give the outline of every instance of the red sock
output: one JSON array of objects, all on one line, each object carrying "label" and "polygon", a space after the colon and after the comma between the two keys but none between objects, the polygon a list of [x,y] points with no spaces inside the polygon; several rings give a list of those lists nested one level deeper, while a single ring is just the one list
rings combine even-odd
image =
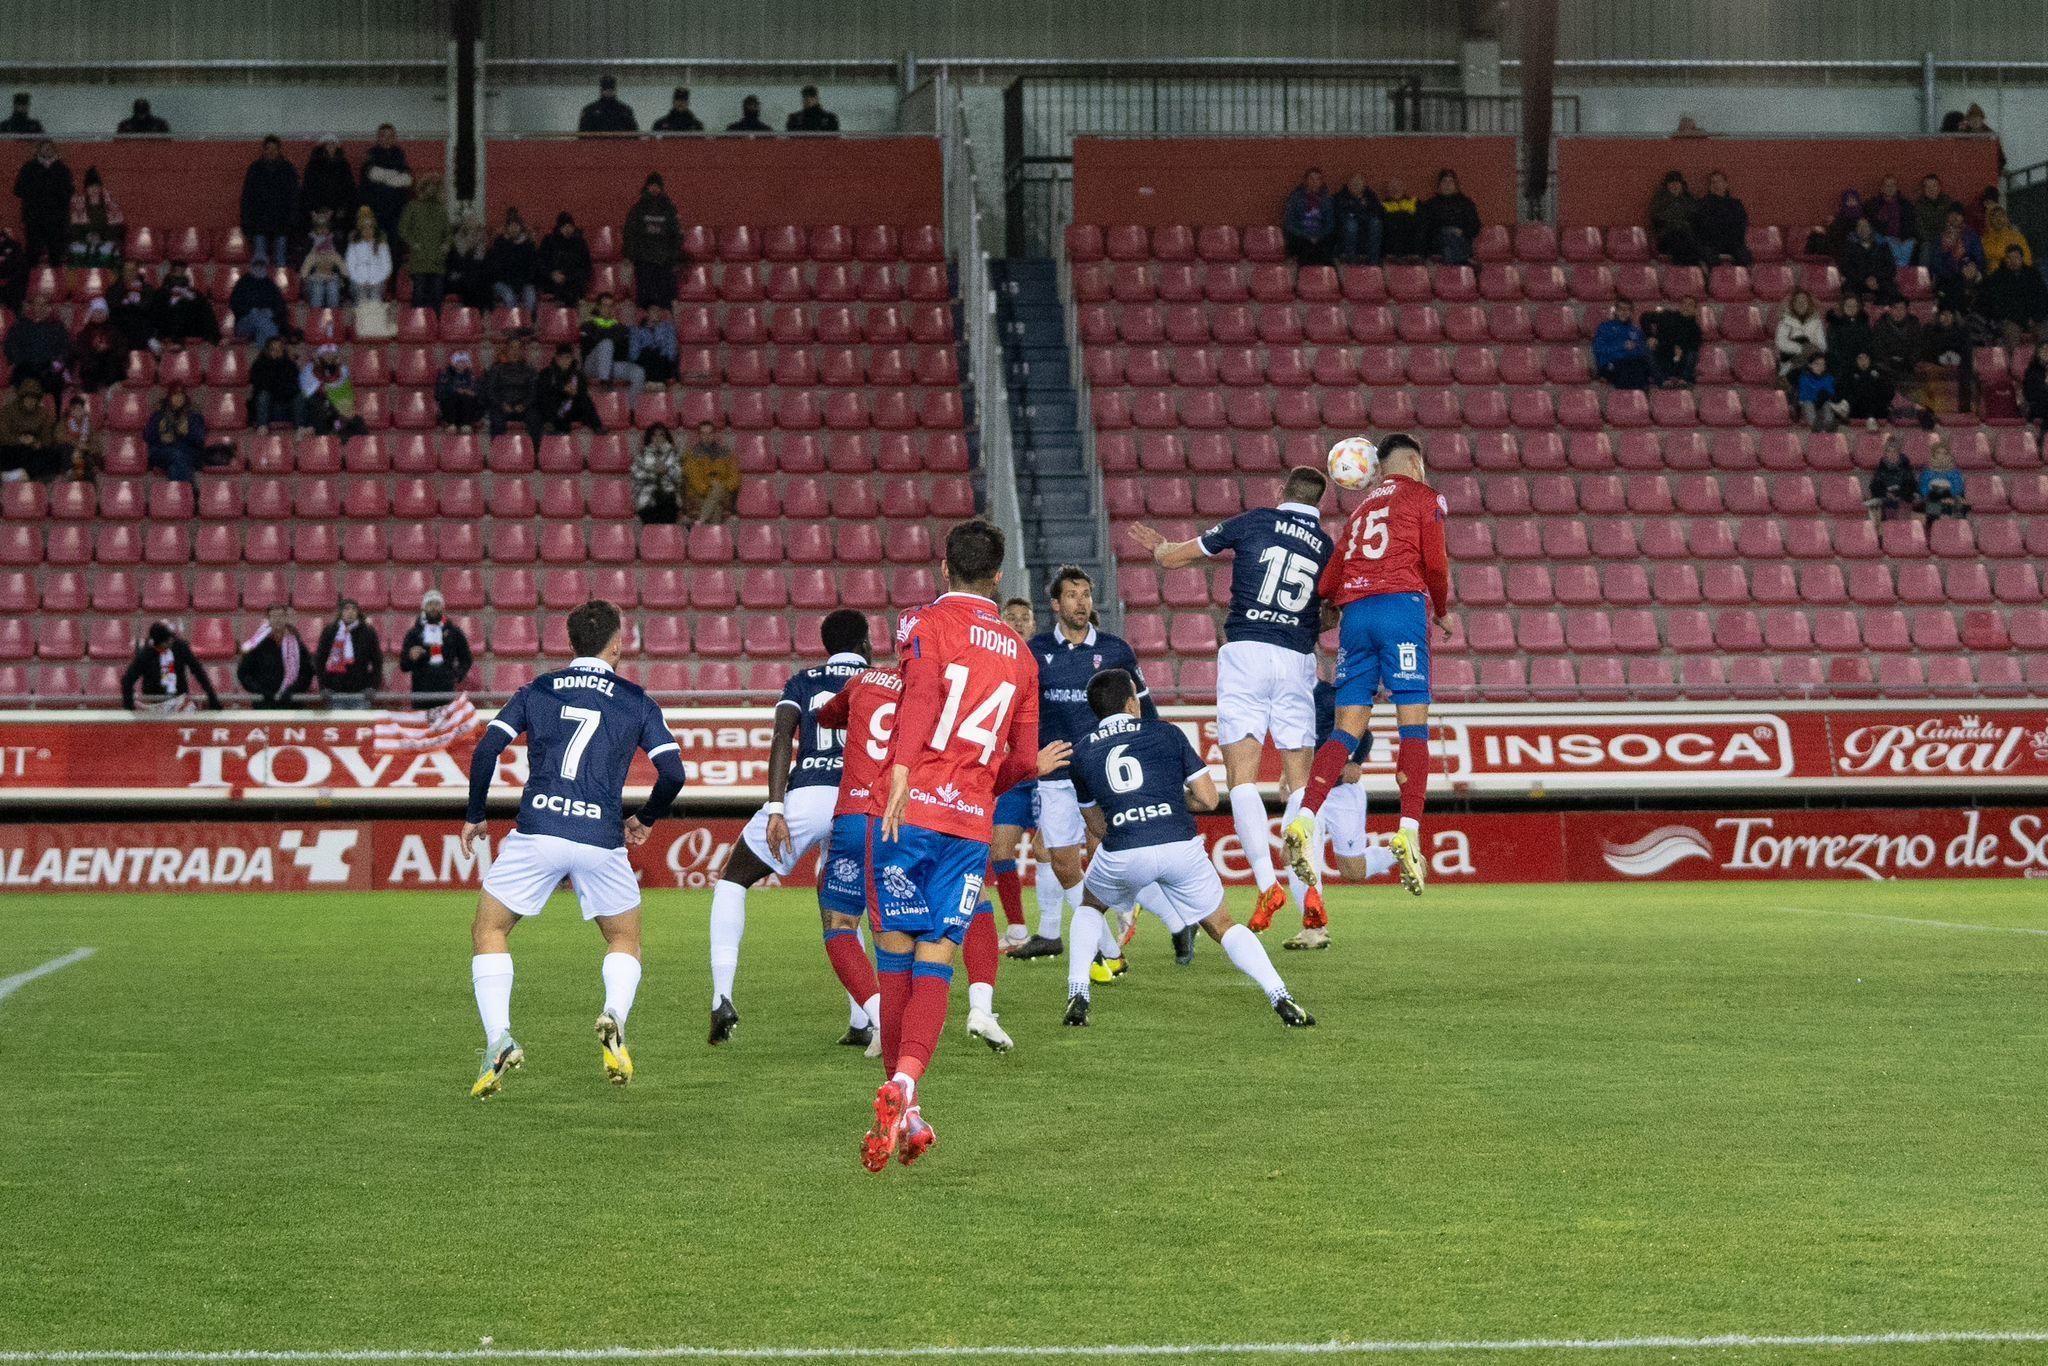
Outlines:
[{"label": "red sock", "polygon": [[878,980],[855,931],[834,929],[825,931],[824,944],[829,962],[846,991],[855,1001],[864,1003],[878,992]]},{"label": "red sock", "polygon": [[1350,762],[1356,747],[1356,737],[1338,738],[1343,732],[1336,732],[1331,739],[1324,742],[1315,753],[1310,776],[1301,805],[1301,810],[1311,815],[1318,813],[1326,797],[1341,778],[1344,767]]},{"label": "red sock", "polygon": [[971,920],[965,935],[962,952],[969,982],[991,984],[995,982],[1000,953],[993,913],[984,903]]},{"label": "red sock", "polygon": [[901,1071],[915,1081],[922,1077],[932,1058],[944,1028],[949,1002],[951,968],[949,964],[919,963],[913,971],[908,1004],[903,1013],[901,1041],[893,1071]]},{"label": "red sock", "polygon": [[892,954],[878,948],[878,961],[881,965],[878,980],[881,1003],[881,1030],[883,1071],[886,1078],[895,1072],[903,1041],[905,1016],[912,989],[911,954]]},{"label": "red sock", "polygon": [[1403,738],[1399,742],[1397,756],[1397,779],[1401,800],[1401,815],[1404,820],[1419,820],[1424,809],[1430,766],[1428,742],[1425,738]]},{"label": "red sock", "polygon": [[1006,867],[999,866],[992,879],[995,885],[1007,925],[1020,926],[1025,924],[1022,900],[1021,877],[1015,860],[1005,860]]}]

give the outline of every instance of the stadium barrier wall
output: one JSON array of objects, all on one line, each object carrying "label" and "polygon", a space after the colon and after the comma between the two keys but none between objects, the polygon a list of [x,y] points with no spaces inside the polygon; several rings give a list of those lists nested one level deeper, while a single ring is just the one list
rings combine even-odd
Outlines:
[{"label": "stadium barrier wall", "polygon": [[1443,136],[1415,134],[1368,137],[1264,137],[1126,138],[1084,135],[1073,138],[1073,222],[1109,225],[1278,224],[1286,197],[1310,166],[1321,166],[1333,192],[1355,171],[1364,171],[1377,189],[1384,191],[1388,176],[1400,176],[1418,200],[1434,193],[1436,176],[1444,167],[1457,171],[1464,191],[1475,200],[1483,223],[1513,223],[1517,218],[1515,138],[1489,135]]},{"label": "stadium barrier wall", "polygon": [[[2000,184],[1997,140],[1983,137],[1855,138],[1795,137],[1644,137],[1576,135],[1557,139],[1557,221],[1565,225],[1645,226],[1649,202],[1667,171],[1680,170],[1695,194],[1704,194],[1709,173],[1717,168],[1729,176],[1732,193],[1743,201],[1753,225],[1824,225],[1834,218],[1842,190],[1853,188],[1867,196],[1875,193],[1885,175],[1895,175],[1905,196],[1914,198],[1925,173],[1940,174],[1945,190],[1960,202],[1973,203],[1983,187]],[[1798,251],[1803,243],[1787,242],[1788,250]]]},{"label": "stadium barrier wall", "polygon": [[[1853,809],[1828,811],[1534,812],[1433,817],[1424,834],[1434,883],[1816,880],[2048,877],[2048,811],[1999,809]],[[476,887],[489,860],[461,849],[458,816],[436,821],[24,825],[0,828],[0,891],[346,891],[455,890]],[[703,821],[683,817],[661,822],[631,858],[648,892],[707,890],[744,824],[731,816]],[[1252,880],[1230,818],[1212,815],[1200,821],[1211,859],[1228,884],[1243,887]],[[808,855],[781,885],[815,886],[816,855]],[[676,903],[658,896],[648,904],[655,913]]]},{"label": "stadium barrier wall", "polygon": [[[1445,796],[1641,798],[1657,796],[1989,794],[2048,795],[2048,701],[2009,702],[1444,705],[1431,716],[1436,791]],[[468,762],[484,720],[463,702],[443,725],[429,713],[200,712],[146,719],[123,712],[0,712],[0,806],[17,810],[57,804],[217,808],[226,805],[293,811],[338,801],[403,810],[448,811],[466,794]],[[666,713],[689,776],[684,802],[730,809],[765,797],[772,709],[673,709]],[[1221,763],[1212,708],[1165,708],[1214,767]],[[1366,772],[1380,792],[1392,792],[1392,717],[1380,715]],[[501,758],[493,800],[509,807],[525,779],[526,746],[515,742]],[[652,768],[639,757],[633,782],[651,784]],[[1278,779],[1277,757],[1268,751],[1264,781]]]}]

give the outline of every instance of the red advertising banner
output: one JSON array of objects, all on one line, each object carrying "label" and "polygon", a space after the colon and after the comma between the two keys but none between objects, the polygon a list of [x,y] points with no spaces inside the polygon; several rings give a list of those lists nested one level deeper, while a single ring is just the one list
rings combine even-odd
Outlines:
[{"label": "red advertising banner", "polygon": [[[1710,705],[1662,704],[1537,707],[1443,706],[1431,718],[1437,790],[1448,794],[1521,797],[1558,793],[1623,797],[1675,793],[1948,791],[1964,793],[2048,791],[2048,702]],[[0,805],[45,805],[51,802],[212,806],[231,801],[286,810],[342,800],[437,812],[450,810],[466,790],[471,735],[426,747],[378,745],[380,714],[198,713],[172,718],[142,718],[119,712],[16,712],[0,712]],[[684,802],[735,807],[764,796],[773,714],[763,709],[673,710],[668,715],[689,776]],[[1220,766],[1213,712],[1206,708],[1168,708],[1213,765]],[[525,747],[515,742],[499,761],[495,795],[508,805],[525,779]],[[1393,718],[1381,716],[1374,759],[1366,767],[1378,791],[1391,792]],[[636,764],[635,783],[652,782],[645,759]],[[1268,751],[1266,781],[1278,777],[1277,757]]]}]

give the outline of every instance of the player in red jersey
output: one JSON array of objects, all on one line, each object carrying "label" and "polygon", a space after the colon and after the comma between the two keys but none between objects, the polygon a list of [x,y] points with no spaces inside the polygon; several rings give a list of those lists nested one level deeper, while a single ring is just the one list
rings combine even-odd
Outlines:
[{"label": "player in red jersey", "polygon": [[1298,878],[1311,887],[1319,881],[1313,851],[1317,813],[1364,736],[1377,691],[1384,683],[1395,705],[1399,729],[1397,779],[1401,796],[1400,827],[1389,843],[1405,888],[1420,896],[1425,876],[1418,829],[1428,780],[1429,633],[1431,620],[1448,629],[1448,563],[1444,540],[1445,501],[1426,484],[1421,447],[1413,436],[1397,432],[1380,441],[1382,479],[1351,513],[1319,583],[1327,627],[1333,616],[1341,623],[1334,731],[1316,752],[1301,810],[1283,829],[1285,849]]},{"label": "player in red jersey", "polygon": [[1000,578],[1005,544],[1000,530],[979,519],[958,525],[948,535],[942,570],[950,591],[903,620],[897,643],[903,687],[891,749],[888,797],[871,843],[871,874],[880,919],[876,942],[885,1058],[894,1056],[891,1074],[874,1096],[875,1122],[863,1141],[862,1165],[879,1172],[893,1155],[908,1165],[931,1146],[936,1135],[922,1116],[915,1091],[945,1026],[954,950],[978,907],[992,839],[995,797],[1012,785],[1066,761],[1068,745],[1037,749],[1038,697],[1036,665],[1024,641],[1000,618],[994,599]]},{"label": "player in red jersey", "polygon": [[[879,996],[879,983],[859,938],[860,920],[870,902],[868,876],[871,828],[881,809],[882,784],[902,688],[902,678],[892,669],[871,666],[852,676],[816,713],[816,726],[841,733],[842,768],[831,828],[820,857],[818,898],[827,957],[848,993],[867,1003],[871,994]],[[886,1057],[878,999],[872,1003],[877,1032],[869,1056]]]}]

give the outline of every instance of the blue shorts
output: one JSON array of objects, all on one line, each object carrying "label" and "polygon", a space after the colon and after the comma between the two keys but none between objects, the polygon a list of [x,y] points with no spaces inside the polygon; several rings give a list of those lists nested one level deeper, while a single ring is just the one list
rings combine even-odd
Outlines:
[{"label": "blue shorts", "polygon": [[1380,686],[1385,685],[1395,705],[1426,704],[1430,701],[1429,636],[1430,622],[1424,593],[1394,593],[1371,596],[1349,603],[1342,609],[1338,661],[1334,683],[1337,706],[1372,706]]},{"label": "blue shorts", "polygon": [[868,871],[870,830],[876,819],[862,814],[845,814],[834,817],[827,841],[820,857],[819,870],[818,902],[823,911],[858,916],[868,909]]},{"label": "blue shorts", "polygon": [[927,942],[960,942],[980,900],[989,852],[989,844],[905,824],[893,845],[882,838],[878,821],[870,844],[872,874],[879,910],[880,931],[905,933]]},{"label": "blue shorts", "polygon": [[1037,825],[1036,802],[1038,785],[1035,779],[1017,784],[997,798],[994,809],[993,825],[1010,826],[1025,830],[1035,829]]}]

